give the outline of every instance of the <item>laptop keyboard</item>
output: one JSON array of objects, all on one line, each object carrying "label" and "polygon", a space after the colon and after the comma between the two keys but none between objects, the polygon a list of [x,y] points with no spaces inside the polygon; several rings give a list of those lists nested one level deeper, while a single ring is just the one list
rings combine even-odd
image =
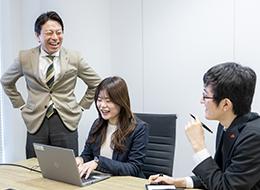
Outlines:
[{"label": "laptop keyboard", "polygon": [[83,183],[88,182],[96,178],[92,177],[88,177],[87,179],[84,177],[82,178],[81,179]]},{"label": "laptop keyboard", "polygon": [[84,174],[83,177],[81,179],[83,183],[93,180],[97,179],[97,177],[98,179],[100,174],[98,173],[91,173],[87,179],[86,179]]}]

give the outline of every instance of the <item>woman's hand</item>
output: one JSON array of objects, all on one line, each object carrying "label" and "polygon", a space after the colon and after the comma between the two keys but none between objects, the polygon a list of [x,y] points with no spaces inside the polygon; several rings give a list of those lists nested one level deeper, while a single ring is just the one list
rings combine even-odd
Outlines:
[{"label": "woman's hand", "polygon": [[78,166],[84,163],[84,161],[82,157],[76,157],[76,161],[77,165]]},{"label": "woman's hand", "polygon": [[85,178],[87,179],[92,171],[96,169],[98,165],[93,159],[92,161],[91,161],[78,165],[79,173],[80,173],[80,177],[82,177],[85,173]]}]

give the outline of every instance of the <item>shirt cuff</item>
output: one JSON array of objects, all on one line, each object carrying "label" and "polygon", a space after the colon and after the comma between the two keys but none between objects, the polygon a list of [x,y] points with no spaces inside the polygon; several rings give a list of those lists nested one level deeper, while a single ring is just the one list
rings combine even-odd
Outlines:
[{"label": "shirt cuff", "polygon": [[200,151],[194,154],[193,158],[197,166],[199,164],[206,159],[211,156],[206,148],[205,148]]},{"label": "shirt cuff", "polygon": [[186,184],[186,188],[193,188],[194,186],[193,181],[191,177],[185,177]]}]

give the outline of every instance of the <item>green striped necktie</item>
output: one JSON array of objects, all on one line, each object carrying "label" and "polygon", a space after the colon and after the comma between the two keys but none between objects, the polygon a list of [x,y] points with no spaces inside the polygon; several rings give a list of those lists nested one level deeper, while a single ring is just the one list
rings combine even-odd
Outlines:
[{"label": "green striped necktie", "polygon": [[[53,62],[54,56],[48,55],[49,56],[45,56],[51,61],[51,63],[48,68],[46,74],[46,83],[49,88],[51,88],[53,86],[55,73],[54,72],[54,67]],[[54,111],[53,104],[52,100],[50,100],[48,105],[47,114],[46,112],[46,117],[49,118],[53,115]]]}]

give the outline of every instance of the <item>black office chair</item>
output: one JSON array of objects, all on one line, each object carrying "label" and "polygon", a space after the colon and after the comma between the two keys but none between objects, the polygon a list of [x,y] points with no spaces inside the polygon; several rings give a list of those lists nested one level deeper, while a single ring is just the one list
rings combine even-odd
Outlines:
[{"label": "black office chair", "polygon": [[149,124],[149,140],[147,148],[146,156],[144,164],[143,171],[147,179],[151,175],[161,173],[171,176],[172,175],[173,165],[175,146],[176,122],[177,116],[174,114],[161,114],[139,113],[134,113],[138,118],[144,121]]}]

